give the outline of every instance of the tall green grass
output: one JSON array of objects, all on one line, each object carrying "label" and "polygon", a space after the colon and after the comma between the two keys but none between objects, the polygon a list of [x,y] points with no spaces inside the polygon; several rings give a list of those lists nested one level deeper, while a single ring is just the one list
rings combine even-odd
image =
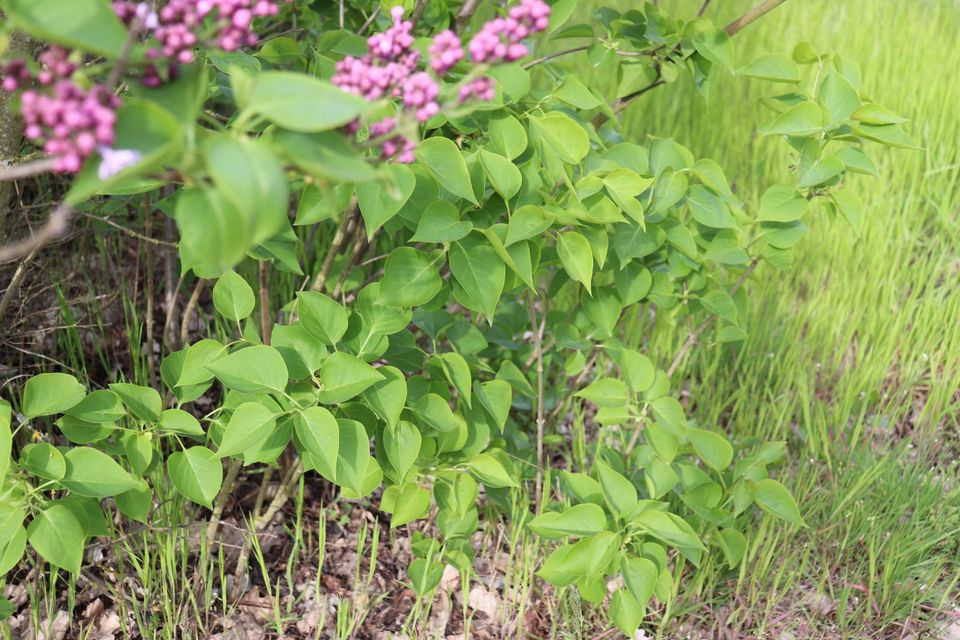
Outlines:
[{"label": "tall green grass", "polygon": [[[695,418],[706,425],[727,430],[737,442],[756,437],[789,441],[789,461],[778,474],[794,491],[811,529],[802,531],[761,524],[739,573],[731,577],[709,567],[701,580],[688,586],[668,628],[735,629],[777,635],[788,631],[799,637],[857,637],[877,633],[905,634],[937,626],[955,607],[960,569],[960,495],[957,460],[960,447],[960,124],[955,108],[960,101],[960,46],[960,4],[947,0],[831,2],[824,0],[792,0],[740,33],[734,41],[740,66],[764,51],[790,52],[798,41],[810,41],[820,52],[837,53],[860,63],[864,87],[878,101],[912,120],[906,127],[924,150],[873,150],[881,178],[856,177],[851,185],[865,202],[863,237],[858,239],[844,223],[818,219],[797,251],[795,267],[781,273],[763,265],[749,285],[748,339],[737,347],[702,344],[677,376],[678,383],[689,379],[689,399]],[[662,88],[637,101],[625,115],[627,137],[670,136],[699,155],[718,159],[744,199],[756,203],[764,187],[784,178],[790,163],[789,150],[780,141],[757,138],[756,130],[769,116],[754,98],[777,91],[775,86],[742,78],[718,77],[707,101],[683,84]],[[683,327],[639,328],[661,359],[670,358],[686,335]],[[738,15],[750,2],[715,2],[710,12],[721,24]],[[700,3],[682,2],[677,5],[693,14]]]}]

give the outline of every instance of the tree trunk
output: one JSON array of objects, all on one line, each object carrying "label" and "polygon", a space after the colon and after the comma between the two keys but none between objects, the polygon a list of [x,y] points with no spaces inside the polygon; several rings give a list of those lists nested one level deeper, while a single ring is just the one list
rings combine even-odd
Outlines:
[{"label": "tree trunk", "polygon": [[[23,134],[23,124],[18,111],[15,107],[12,95],[0,90],[0,164],[5,166],[14,162],[20,154]],[[0,242],[10,235],[10,206],[14,193],[14,183],[10,181],[0,182]],[[14,31],[11,36],[9,47],[10,52],[26,52],[29,46],[28,38],[24,34]]]}]

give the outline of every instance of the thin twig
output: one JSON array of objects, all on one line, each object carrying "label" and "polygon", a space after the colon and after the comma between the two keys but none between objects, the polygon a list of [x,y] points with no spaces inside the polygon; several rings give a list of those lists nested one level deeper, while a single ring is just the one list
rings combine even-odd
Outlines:
[{"label": "thin twig", "polygon": [[320,269],[311,286],[311,291],[322,292],[333,265],[334,260],[340,253],[351,235],[354,228],[355,219],[358,214],[358,210],[354,209],[343,215],[332,242],[325,257]]},{"label": "thin twig", "polygon": [[370,27],[380,14],[381,10],[380,5],[378,5],[364,24],[360,28],[356,34],[361,35]]},{"label": "thin twig", "polygon": [[181,321],[180,334],[180,345],[181,347],[188,342],[189,334],[189,326],[194,312],[198,304],[200,297],[206,286],[206,280],[202,279],[198,279],[186,307],[185,307]]},{"label": "thin twig", "polygon": [[20,258],[33,252],[49,242],[61,236],[67,230],[74,211],[72,207],[65,203],[61,203],[53,211],[44,225],[35,233],[19,241],[0,247],[0,263],[6,262]]},{"label": "thin twig", "polygon": [[0,302],[0,319],[3,318],[15,294],[27,272],[27,267],[37,253],[38,249],[35,249],[23,259],[17,268],[6,289]]},{"label": "thin twig", "polygon": [[206,546],[208,553],[216,537],[221,521],[222,516],[225,506],[233,492],[236,479],[242,466],[242,459],[235,458],[230,460],[226,475],[214,503],[212,512],[207,526],[206,535]]},{"label": "thin twig", "polygon": [[167,308],[163,331],[163,343],[171,352],[176,346],[174,343],[176,336],[174,332],[174,319],[177,307],[177,295],[184,282],[185,276],[182,274],[174,286],[168,287],[166,304]]},{"label": "thin twig", "polygon": [[[788,0],[765,0],[726,26],[724,30],[728,36],[733,36],[774,9]],[[649,85],[616,101],[613,108],[618,113],[627,107],[631,101],[643,95],[649,91],[665,84],[658,67],[657,72],[657,78]],[[601,112],[593,121],[593,126],[598,127],[605,123],[609,118]],[[679,47],[673,51],[679,51]]]},{"label": "thin twig", "polygon": [[[154,247],[149,241],[144,248],[146,255],[146,276],[147,280],[145,290],[146,301],[145,324],[145,346],[147,358],[148,379],[151,387],[156,387],[156,377],[155,356],[153,347],[154,341],[154,286],[156,264]],[[151,235],[153,223],[152,208],[148,200],[144,202],[146,206],[145,217],[145,238],[152,240]]]},{"label": "thin twig", "polygon": [[523,69],[529,69],[554,59],[589,49],[591,45],[583,45],[543,56],[527,63],[523,65]]},{"label": "thin twig", "polygon": [[744,14],[726,26],[724,30],[728,36],[733,36],[743,29],[785,2],[787,0],[765,0],[752,8]]},{"label": "thin twig", "polygon": [[703,16],[707,10],[710,4],[711,0],[703,0],[703,1],[696,15],[699,16]]},{"label": "thin twig", "polygon": [[44,174],[52,170],[56,161],[51,158],[44,158],[39,160],[13,165],[0,169],[0,181],[12,181]]},{"label": "thin twig", "polygon": [[480,0],[466,0],[462,6],[460,11],[455,21],[454,30],[457,34],[461,33],[476,11],[480,4]]},{"label": "thin twig", "polygon": [[85,212],[77,212],[82,216],[86,218],[104,223],[123,232],[128,235],[139,240],[158,246],[164,246],[174,248],[178,248],[178,243],[165,241],[148,235],[141,234],[129,228],[114,222],[109,218],[99,216]]},{"label": "thin twig", "polygon": [[262,340],[264,344],[270,344],[271,340],[271,327],[270,304],[268,282],[268,271],[269,263],[265,260],[259,260],[259,281],[260,315]]}]

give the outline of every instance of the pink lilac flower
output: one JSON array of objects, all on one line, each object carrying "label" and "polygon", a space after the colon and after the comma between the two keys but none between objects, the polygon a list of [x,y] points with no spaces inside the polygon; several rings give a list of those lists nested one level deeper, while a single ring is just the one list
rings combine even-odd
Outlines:
[{"label": "pink lilac flower", "polygon": [[527,47],[520,42],[534,33],[546,30],[549,23],[550,7],[541,0],[522,0],[519,4],[511,8],[506,18],[496,18],[484,24],[468,45],[473,61],[478,63],[511,62],[526,56],[528,52]]},{"label": "pink lilac flower", "polygon": [[21,97],[21,110],[25,125],[25,136],[32,141],[43,144],[43,150],[54,159],[53,171],[72,173],[79,171],[84,160],[96,150],[99,145],[112,145],[114,141],[114,128],[116,121],[116,110],[120,105],[120,99],[102,85],[95,85],[91,90],[85,90],[69,80],[60,80],[54,86],[51,94],[39,93],[33,90],[24,91]]},{"label": "pink lilac flower", "polygon": [[[170,0],[157,12],[152,12],[148,3],[129,0],[118,0],[112,4],[115,12],[128,26],[136,21],[155,38],[159,47],[148,50],[147,57],[152,60],[166,59],[171,77],[176,75],[176,66],[190,63],[195,60],[195,48],[199,44],[197,34],[204,20],[211,15],[217,30],[215,36],[216,46],[225,51],[233,51],[243,46],[255,45],[259,38],[251,27],[255,18],[277,15],[280,10],[276,0]],[[163,82],[156,66],[147,67],[143,80],[147,86],[156,86]]]},{"label": "pink lilac flower", "polygon": [[3,90],[9,92],[14,92],[32,80],[32,75],[26,63],[23,59],[15,59],[4,65],[0,66],[0,72],[3,76],[2,85]]},{"label": "pink lilac flower", "polygon": [[489,101],[494,99],[495,95],[495,84],[492,78],[485,76],[476,79],[462,86],[460,90],[459,101],[462,103],[471,100]]},{"label": "pink lilac flower", "polygon": [[431,56],[431,66],[438,76],[443,76],[463,58],[464,54],[460,40],[452,30],[446,30],[435,36],[433,44],[429,47],[429,52]]}]

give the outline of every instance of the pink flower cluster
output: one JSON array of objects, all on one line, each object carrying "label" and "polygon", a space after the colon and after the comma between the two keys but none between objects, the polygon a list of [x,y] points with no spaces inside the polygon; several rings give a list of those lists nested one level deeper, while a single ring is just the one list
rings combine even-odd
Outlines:
[{"label": "pink flower cluster", "polygon": [[[368,38],[368,53],[360,58],[349,56],[337,63],[332,82],[344,90],[372,101],[384,98],[401,98],[405,111],[421,122],[425,122],[439,113],[440,86],[436,78],[426,71],[417,71],[421,53],[411,48],[414,42],[412,22],[403,20],[404,8],[397,6],[391,10],[392,24],[387,30]],[[477,63],[513,61],[527,55],[527,47],[520,42],[535,32],[546,30],[551,8],[542,0],[522,0],[510,10],[506,18],[497,18],[485,24],[469,44],[472,60]],[[381,159],[395,159],[400,162],[412,162],[416,143],[401,134],[393,135],[399,125],[396,119],[389,117],[369,125],[370,138],[380,143]],[[460,40],[454,32],[447,30],[437,35],[429,48],[430,59],[429,66],[437,78],[444,76],[465,57],[464,50]],[[484,76],[467,81],[460,89],[459,101],[477,100],[488,101],[495,97],[495,85],[492,79]],[[359,123],[354,123],[347,129],[354,132],[359,129]]]},{"label": "pink flower cluster", "polygon": [[116,120],[116,110],[120,105],[120,99],[102,85],[97,85],[86,91],[67,79],[54,83],[52,94],[45,94],[30,90],[24,91],[21,97],[21,110],[25,125],[25,136],[32,141],[43,142],[43,150],[54,158],[54,171],[74,173],[80,170],[84,160],[100,146],[111,146],[114,142],[114,127]]},{"label": "pink flower cluster", "polygon": [[[216,14],[216,45],[222,50],[233,51],[244,45],[255,45],[258,39],[252,28],[254,18],[278,15],[279,7],[275,0],[171,0],[157,12],[151,11],[149,3],[130,0],[118,0],[112,3],[114,11],[128,26],[136,22],[157,40],[159,47],[148,50],[147,57],[153,60],[165,59],[170,67],[171,75],[175,74],[176,65],[189,64],[195,60],[194,50],[198,43],[197,32],[207,15]],[[155,66],[147,70],[142,80],[148,86],[156,86],[163,82]]]},{"label": "pink flower cluster", "polygon": [[511,62],[525,57],[528,53],[527,47],[520,42],[534,33],[545,30],[549,25],[550,6],[541,0],[521,0],[520,4],[511,8],[506,18],[497,18],[487,22],[470,42],[469,48],[473,61],[478,63],[491,62]]}]

